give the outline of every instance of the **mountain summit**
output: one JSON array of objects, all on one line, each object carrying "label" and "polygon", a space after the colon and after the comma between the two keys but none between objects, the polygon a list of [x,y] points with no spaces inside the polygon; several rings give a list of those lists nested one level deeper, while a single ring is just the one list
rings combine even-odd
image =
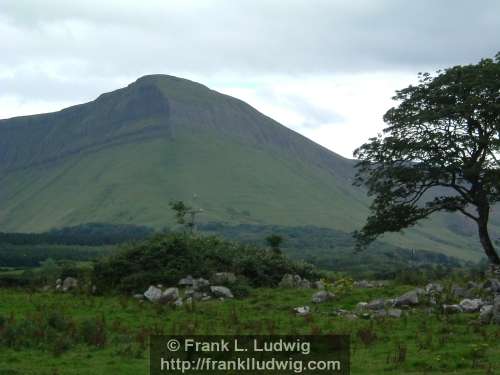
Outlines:
[{"label": "mountain summit", "polygon": [[[0,231],[40,231],[52,228],[90,222],[129,223],[150,225],[159,228],[172,223],[169,201],[181,199],[191,203],[194,193],[198,198],[192,203],[204,210],[199,220],[241,223],[324,226],[348,232],[360,227],[366,217],[369,201],[362,190],[352,187],[353,162],[330,151],[276,122],[242,101],[215,91],[195,82],[167,75],[148,75],[121,89],[101,95],[94,101],[64,109],[58,112],[0,120]],[[447,228],[430,227],[409,231],[406,237],[393,236],[392,242],[418,248],[442,251],[471,259],[468,238]]]}]

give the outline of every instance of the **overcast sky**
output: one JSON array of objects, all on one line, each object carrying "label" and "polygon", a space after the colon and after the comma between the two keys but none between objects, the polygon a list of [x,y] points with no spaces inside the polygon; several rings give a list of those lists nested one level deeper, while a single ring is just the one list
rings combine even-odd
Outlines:
[{"label": "overcast sky", "polygon": [[423,0],[415,1],[393,0],[227,0],[143,0],[80,0],[0,0],[0,118],[58,110],[71,105],[95,99],[99,94],[124,86],[145,74],[160,73],[175,75],[198,81],[214,89],[240,98],[274,119],[338,153],[350,158],[354,149],[383,128],[382,115],[392,106],[391,98],[395,90],[415,82],[418,71],[431,71],[456,64],[475,63],[482,57],[491,57],[500,50],[500,0]]}]

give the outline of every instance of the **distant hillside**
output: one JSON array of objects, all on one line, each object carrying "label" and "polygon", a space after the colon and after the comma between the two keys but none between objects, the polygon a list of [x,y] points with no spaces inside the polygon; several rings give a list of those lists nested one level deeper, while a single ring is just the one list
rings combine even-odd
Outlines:
[{"label": "distant hillside", "polygon": [[[0,120],[0,231],[39,231],[91,222],[144,225],[161,228],[172,224],[172,215],[168,205],[170,199],[192,201],[193,194],[199,196],[193,204],[205,210],[199,218],[202,222],[269,224],[289,226],[313,225],[331,228],[346,233],[361,226],[367,213],[368,199],[363,191],[352,186],[353,168],[354,163],[320,146],[262,114],[244,102],[190,81],[165,75],[144,76],[126,87],[100,96],[94,101],[52,113]],[[477,260],[480,255],[476,241],[462,221],[441,216],[429,224],[408,231],[406,236],[388,236],[386,240],[398,246],[441,252],[469,260]]]}]

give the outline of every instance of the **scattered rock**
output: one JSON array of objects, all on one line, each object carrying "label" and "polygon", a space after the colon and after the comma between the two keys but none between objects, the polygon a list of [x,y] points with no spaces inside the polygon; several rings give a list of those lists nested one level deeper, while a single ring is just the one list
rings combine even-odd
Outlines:
[{"label": "scattered rock", "polygon": [[285,274],[279,284],[279,287],[284,288],[300,288],[300,286],[302,279],[299,275],[295,274],[296,275],[289,274]]},{"label": "scattered rock", "polygon": [[297,316],[304,316],[309,315],[310,311],[310,310],[309,306],[301,306],[293,309]]},{"label": "scattered rock", "polygon": [[139,300],[144,300],[145,297],[144,294],[135,294],[134,293],[133,298]]},{"label": "scattered rock", "polygon": [[179,280],[178,285],[184,287],[188,287],[193,286],[194,282],[194,280],[192,276],[190,275],[186,276],[186,277]]},{"label": "scattered rock", "polygon": [[234,273],[228,272],[217,272],[219,273],[215,273],[212,277],[212,282],[215,284],[230,284],[236,282],[236,277]]},{"label": "scattered rock", "polygon": [[161,289],[156,287],[157,286],[150,286],[146,292],[144,292],[144,297],[150,301],[151,302],[158,302],[162,296],[162,293]]},{"label": "scattered rock", "polygon": [[400,318],[402,315],[402,310],[400,309],[396,309],[392,308],[387,310],[387,315],[392,318]]},{"label": "scattered rock", "polygon": [[354,283],[354,287],[361,288],[374,288],[373,283],[369,282],[371,281],[363,280],[359,280],[361,281],[355,281]]},{"label": "scattered rock", "polygon": [[174,304],[176,307],[180,307],[183,306],[183,302],[181,298],[179,298],[175,300]]},{"label": "scattered rock", "polygon": [[302,288],[307,289],[311,288],[311,282],[305,278],[301,280],[299,284],[299,288]]},{"label": "scattered rock", "polygon": [[497,295],[494,299],[492,311],[491,323],[496,324],[500,325],[500,295]]},{"label": "scattered rock", "polygon": [[375,299],[377,300],[373,300],[366,304],[365,308],[369,310],[380,310],[384,309],[386,305],[386,301],[383,299]]},{"label": "scattered rock", "polygon": [[170,287],[163,291],[159,300],[162,303],[169,303],[178,300],[179,296],[179,289],[175,287]]},{"label": "scattered rock", "polygon": [[422,294],[423,290],[421,289],[416,289],[412,291],[410,291],[395,299],[394,303],[394,307],[403,307],[414,306],[419,304],[419,294]]},{"label": "scattered rock", "polygon": [[321,303],[325,302],[334,298],[336,296],[332,293],[327,291],[322,290],[315,293],[314,294],[312,297],[312,302],[315,303]]},{"label": "scattered rock", "polygon": [[66,278],[65,278],[62,284],[62,291],[64,291],[65,292],[78,287],[78,280],[72,277],[68,277]]},{"label": "scattered rock", "polygon": [[359,317],[355,314],[353,313],[349,313],[344,315],[345,319],[349,320],[350,321],[357,320],[358,318]]},{"label": "scattered rock", "polygon": [[205,291],[209,289],[210,284],[209,280],[203,278],[199,278],[194,280],[192,287],[195,291]]},{"label": "scattered rock", "polygon": [[459,304],[463,311],[463,312],[470,313],[478,312],[480,309],[484,304],[484,302],[480,299],[463,299]]},{"label": "scattered rock", "polygon": [[480,323],[485,324],[489,324],[492,319],[493,313],[493,305],[484,305],[482,308],[481,306],[479,318]]},{"label": "scattered rock", "polygon": [[492,279],[487,280],[482,286],[485,290],[495,294],[499,294],[500,292],[500,281],[492,278]]},{"label": "scattered rock", "polygon": [[363,310],[367,309],[367,307],[368,303],[366,302],[359,302],[356,306],[355,310],[359,312],[359,311],[363,311]]},{"label": "scattered rock", "polygon": [[442,285],[438,283],[431,283],[427,284],[425,288],[424,287],[425,293],[429,295],[442,293],[444,289]]},{"label": "scattered rock", "polygon": [[234,297],[230,289],[226,287],[222,286],[214,286],[210,287],[211,292],[215,297],[230,298],[234,298]]}]

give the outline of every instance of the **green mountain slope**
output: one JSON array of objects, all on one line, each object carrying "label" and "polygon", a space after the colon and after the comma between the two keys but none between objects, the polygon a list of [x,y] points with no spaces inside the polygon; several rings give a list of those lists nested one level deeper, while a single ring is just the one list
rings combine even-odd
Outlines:
[{"label": "green mountain slope", "polygon": [[[200,84],[170,76],[154,75],[141,78],[127,87],[101,96],[92,102],[72,107],[53,113],[0,120],[0,231],[40,231],[63,226],[91,222],[129,223],[150,225],[159,228],[172,223],[172,215],[167,203],[173,199],[191,200],[195,193],[198,197],[195,204],[205,209],[199,220],[239,223],[324,226],[347,232],[361,226],[367,213],[368,200],[363,191],[352,186],[353,163],[301,136],[262,114],[240,100],[215,92]],[[405,236],[388,236],[385,240],[401,246],[438,251],[466,259],[477,259],[479,254],[475,238],[466,234],[461,220],[453,227],[449,218],[442,216],[424,226],[409,230]]]}]

